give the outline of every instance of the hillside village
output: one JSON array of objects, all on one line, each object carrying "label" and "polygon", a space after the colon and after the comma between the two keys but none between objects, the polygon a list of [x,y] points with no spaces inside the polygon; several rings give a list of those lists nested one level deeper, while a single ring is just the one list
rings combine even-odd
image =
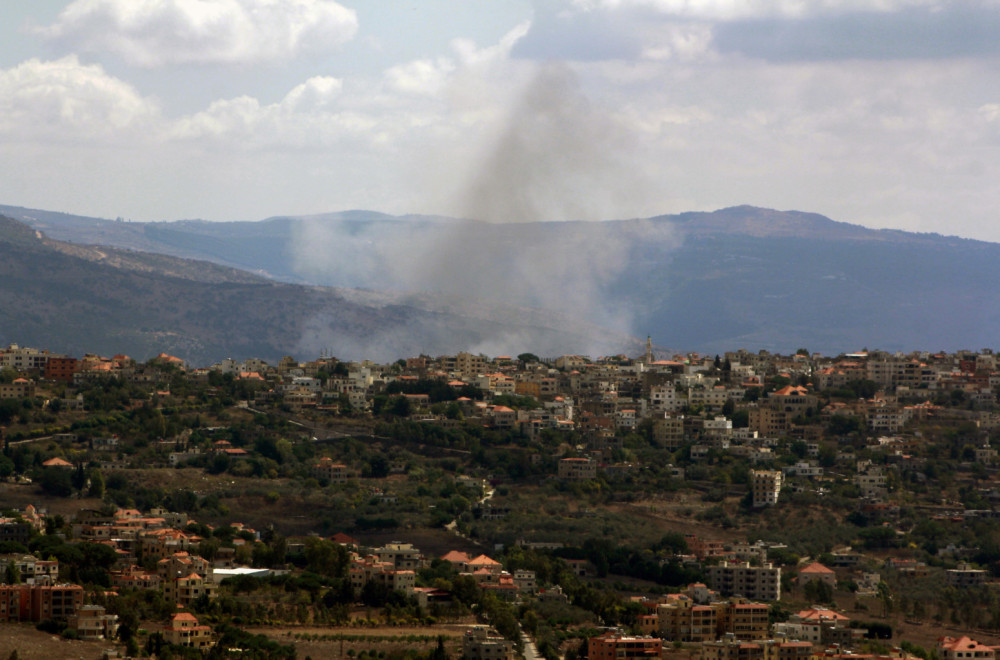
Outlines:
[{"label": "hillside village", "polygon": [[[72,357],[14,345],[0,351],[0,578],[0,626],[34,627],[67,640],[92,640],[92,657],[294,657],[308,653],[361,657],[512,658],[521,653],[567,658],[681,657],[720,660],[855,658],[993,659],[1000,644],[1000,493],[993,442],[1000,438],[1000,366],[992,351],[898,355],[866,350],[838,356],[735,351],[719,355],[656,355],[650,344],[640,357],[421,355],[386,364],[283,358],[276,366],[254,359],[196,367],[166,353],[141,363],[122,355]],[[385,641],[392,626],[422,631],[408,640]]]}]

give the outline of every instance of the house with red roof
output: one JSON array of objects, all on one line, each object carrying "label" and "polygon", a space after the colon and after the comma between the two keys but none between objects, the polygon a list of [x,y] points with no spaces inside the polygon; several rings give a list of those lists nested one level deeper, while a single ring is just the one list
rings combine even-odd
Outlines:
[{"label": "house with red roof", "polygon": [[347,546],[358,546],[360,541],[342,532],[339,532],[330,537],[330,540],[335,543]]},{"label": "house with red roof", "polygon": [[516,422],[516,414],[514,410],[506,406],[496,405],[489,408],[493,426],[497,428],[513,428]]},{"label": "house with red roof", "polygon": [[818,562],[814,562],[802,568],[799,572],[798,578],[800,586],[804,586],[813,581],[821,581],[835,588],[837,579],[835,572],[831,569]]},{"label": "house with red roof", "polygon": [[42,463],[43,467],[54,467],[58,468],[71,469],[74,467],[72,463],[69,462],[64,459],[57,457],[52,458],[47,460]]},{"label": "house with red roof", "polygon": [[791,617],[802,621],[819,622],[828,621],[832,622],[845,623],[850,623],[850,617],[836,611],[825,608],[811,608],[809,609],[800,611]]},{"label": "house with red roof", "polygon": [[859,639],[866,632],[861,629],[854,629],[850,627],[850,618],[840,613],[824,608],[814,608],[803,610],[791,616],[788,621],[776,623],[774,627],[774,632],[783,634],[790,639],[796,639],[814,643],[850,645]]},{"label": "house with red roof", "polygon": [[567,457],[560,460],[557,465],[557,475],[559,479],[567,481],[585,481],[595,479],[596,475],[597,463],[590,458],[582,457]]},{"label": "house with red roof", "polygon": [[173,615],[170,622],[163,630],[164,641],[170,644],[201,649],[209,647],[213,644],[212,634],[210,626],[200,624],[197,618],[189,612],[178,612]]},{"label": "house with red roof", "polygon": [[[183,369],[185,368],[186,364],[184,360],[178,357],[170,355],[164,352],[162,352],[155,357],[149,360],[150,363],[177,367]],[[128,360],[127,356],[120,356],[126,360]],[[119,356],[115,356],[117,359]]]},{"label": "house with red roof", "polygon": [[10,383],[0,383],[0,399],[12,399],[29,398],[35,396],[35,384],[33,380],[26,379],[21,377],[15,379]]},{"label": "house with red roof", "polygon": [[467,561],[464,567],[464,572],[474,573],[479,570],[485,570],[490,573],[497,573],[501,572],[503,567],[501,563],[483,554]]},{"label": "house with red roof", "polygon": [[966,636],[955,638],[947,636],[939,638],[937,648],[940,657],[944,660],[995,660],[997,647],[982,644]]},{"label": "house with red roof", "polygon": [[336,462],[331,457],[321,457],[319,461],[312,466],[312,472],[314,477],[319,480],[324,480],[331,484],[342,484],[347,483],[351,475],[349,469],[346,465]]},{"label": "house with red roof", "polygon": [[464,568],[470,560],[469,554],[460,551],[452,550],[441,557],[442,560],[450,562],[460,570],[463,570]]}]

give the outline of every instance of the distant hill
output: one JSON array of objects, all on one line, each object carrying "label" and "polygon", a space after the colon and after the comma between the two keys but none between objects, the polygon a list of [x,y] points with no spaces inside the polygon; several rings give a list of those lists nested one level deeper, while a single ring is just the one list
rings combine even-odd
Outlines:
[{"label": "distant hill", "polygon": [[54,237],[86,243],[101,243],[211,261],[284,281],[405,292],[428,292],[476,302],[482,310],[498,304],[547,308],[628,334],[651,335],[658,345],[715,353],[739,347],[791,351],[801,347],[833,354],[868,346],[891,350],[980,348],[994,346],[1000,338],[1000,245],[939,235],[870,229],[836,221],[817,214],[742,206],[714,211],[595,223],[577,222],[489,224],[426,216],[395,216],[363,211],[229,223],[186,221],[163,223],[120,223],[0,206],[1,210]]},{"label": "distant hill", "polygon": [[87,247],[51,240],[41,232],[9,218],[0,217],[0,345],[14,342],[81,356],[84,352],[125,353],[142,360],[165,350],[200,366],[227,357],[243,358],[257,356],[274,362],[286,353],[310,359],[325,349],[342,358],[394,359],[424,352],[437,355],[468,348],[525,351],[538,342],[542,351],[557,353],[565,349],[637,350],[638,340],[557,315],[510,307],[500,309],[461,305],[444,296],[414,296],[286,284],[215,264],[107,247]]}]

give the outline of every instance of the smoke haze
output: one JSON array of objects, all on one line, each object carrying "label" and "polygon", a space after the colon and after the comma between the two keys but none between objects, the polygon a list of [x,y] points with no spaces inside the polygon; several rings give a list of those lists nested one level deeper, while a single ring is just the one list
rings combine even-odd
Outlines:
[{"label": "smoke haze", "polygon": [[460,202],[460,215],[478,220],[503,223],[572,220],[603,220],[613,217],[617,206],[616,199],[632,192],[635,184],[622,175],[632,136],[613,122],[610,116],[593,107],[583,93],[575,76],[566,66],[553,63],[542,67],[528,84],[513,108],[497,140],[472,176]]},{"label": "smoke haze", "polygon": [[[300,272],[307,278],[341,285],[409,292],[429,292],[469,302],[527,306],[561,313],[621,333],[636,334],[632,327],[633,313],[613,291],[616,281],[629,265],[631,247],[639,236],[661,243],[670,239],[664,226],[642,221],[589,223],[586,231],[566,231],[574,224],[614,217],[619,200],[638,195],[645,186],[629,156],[633,152],[630,135],[618,127],[611,115],[591,105],[571,71],[563,65],[551,64],[540,68],[514,103],[503,126],[471,172],[455,203],[465,221],[449,222],[420,220],[356,223],[305,221],[300,228],[297,255]],[[457,347],[494,354],[536,350],[531,336],[505,334],[498,323],[496,336],[484,337],[480,346]],[[575,345],[568,341],[561,351],[599,354],[616,348],[611,346]]]}]

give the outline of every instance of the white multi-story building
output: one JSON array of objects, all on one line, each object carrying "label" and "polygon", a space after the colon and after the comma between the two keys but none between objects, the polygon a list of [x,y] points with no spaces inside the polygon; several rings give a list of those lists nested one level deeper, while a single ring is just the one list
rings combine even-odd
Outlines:
[{"label": "white multi-story building", "polygon": [[754,508],[760,508],[777,504],[783,480],[781,471],[775,470],[751,470],[751,482],[752,504]]},{"label": "white multi-story building", "polygon": [[686,402],[686,397],[682,396],[676,389],[673,383],[666,383],[662,385],[653,386],[650,390],[650,403],[653,410],[657,411],[674,412],[680,409]]},{"label": "white multi-story building", "polygon": [[589,458],[581,458],[572,457],[561,459],[558,464],[558,471],[557,475],[560,479],[570,481],[585,481],[595,479],[597,466],[596,462]]},{"label": "white multi-story building", "polygon": [[756,567],[747,562],[724,562],[717,565],[707,567],[709,587],[726,596],[739,596],[753,600],[779,600],[781,593],[781,568],[768,563]]},{"label": "white multi-story building", "polygon": [[887,496],[886,477],[881,467],[874,465],[867,461],[863,461],[858,464],[858,472],[855,478],[855,482],[861,492],[862,497],[880,501],[884,501]]}]

